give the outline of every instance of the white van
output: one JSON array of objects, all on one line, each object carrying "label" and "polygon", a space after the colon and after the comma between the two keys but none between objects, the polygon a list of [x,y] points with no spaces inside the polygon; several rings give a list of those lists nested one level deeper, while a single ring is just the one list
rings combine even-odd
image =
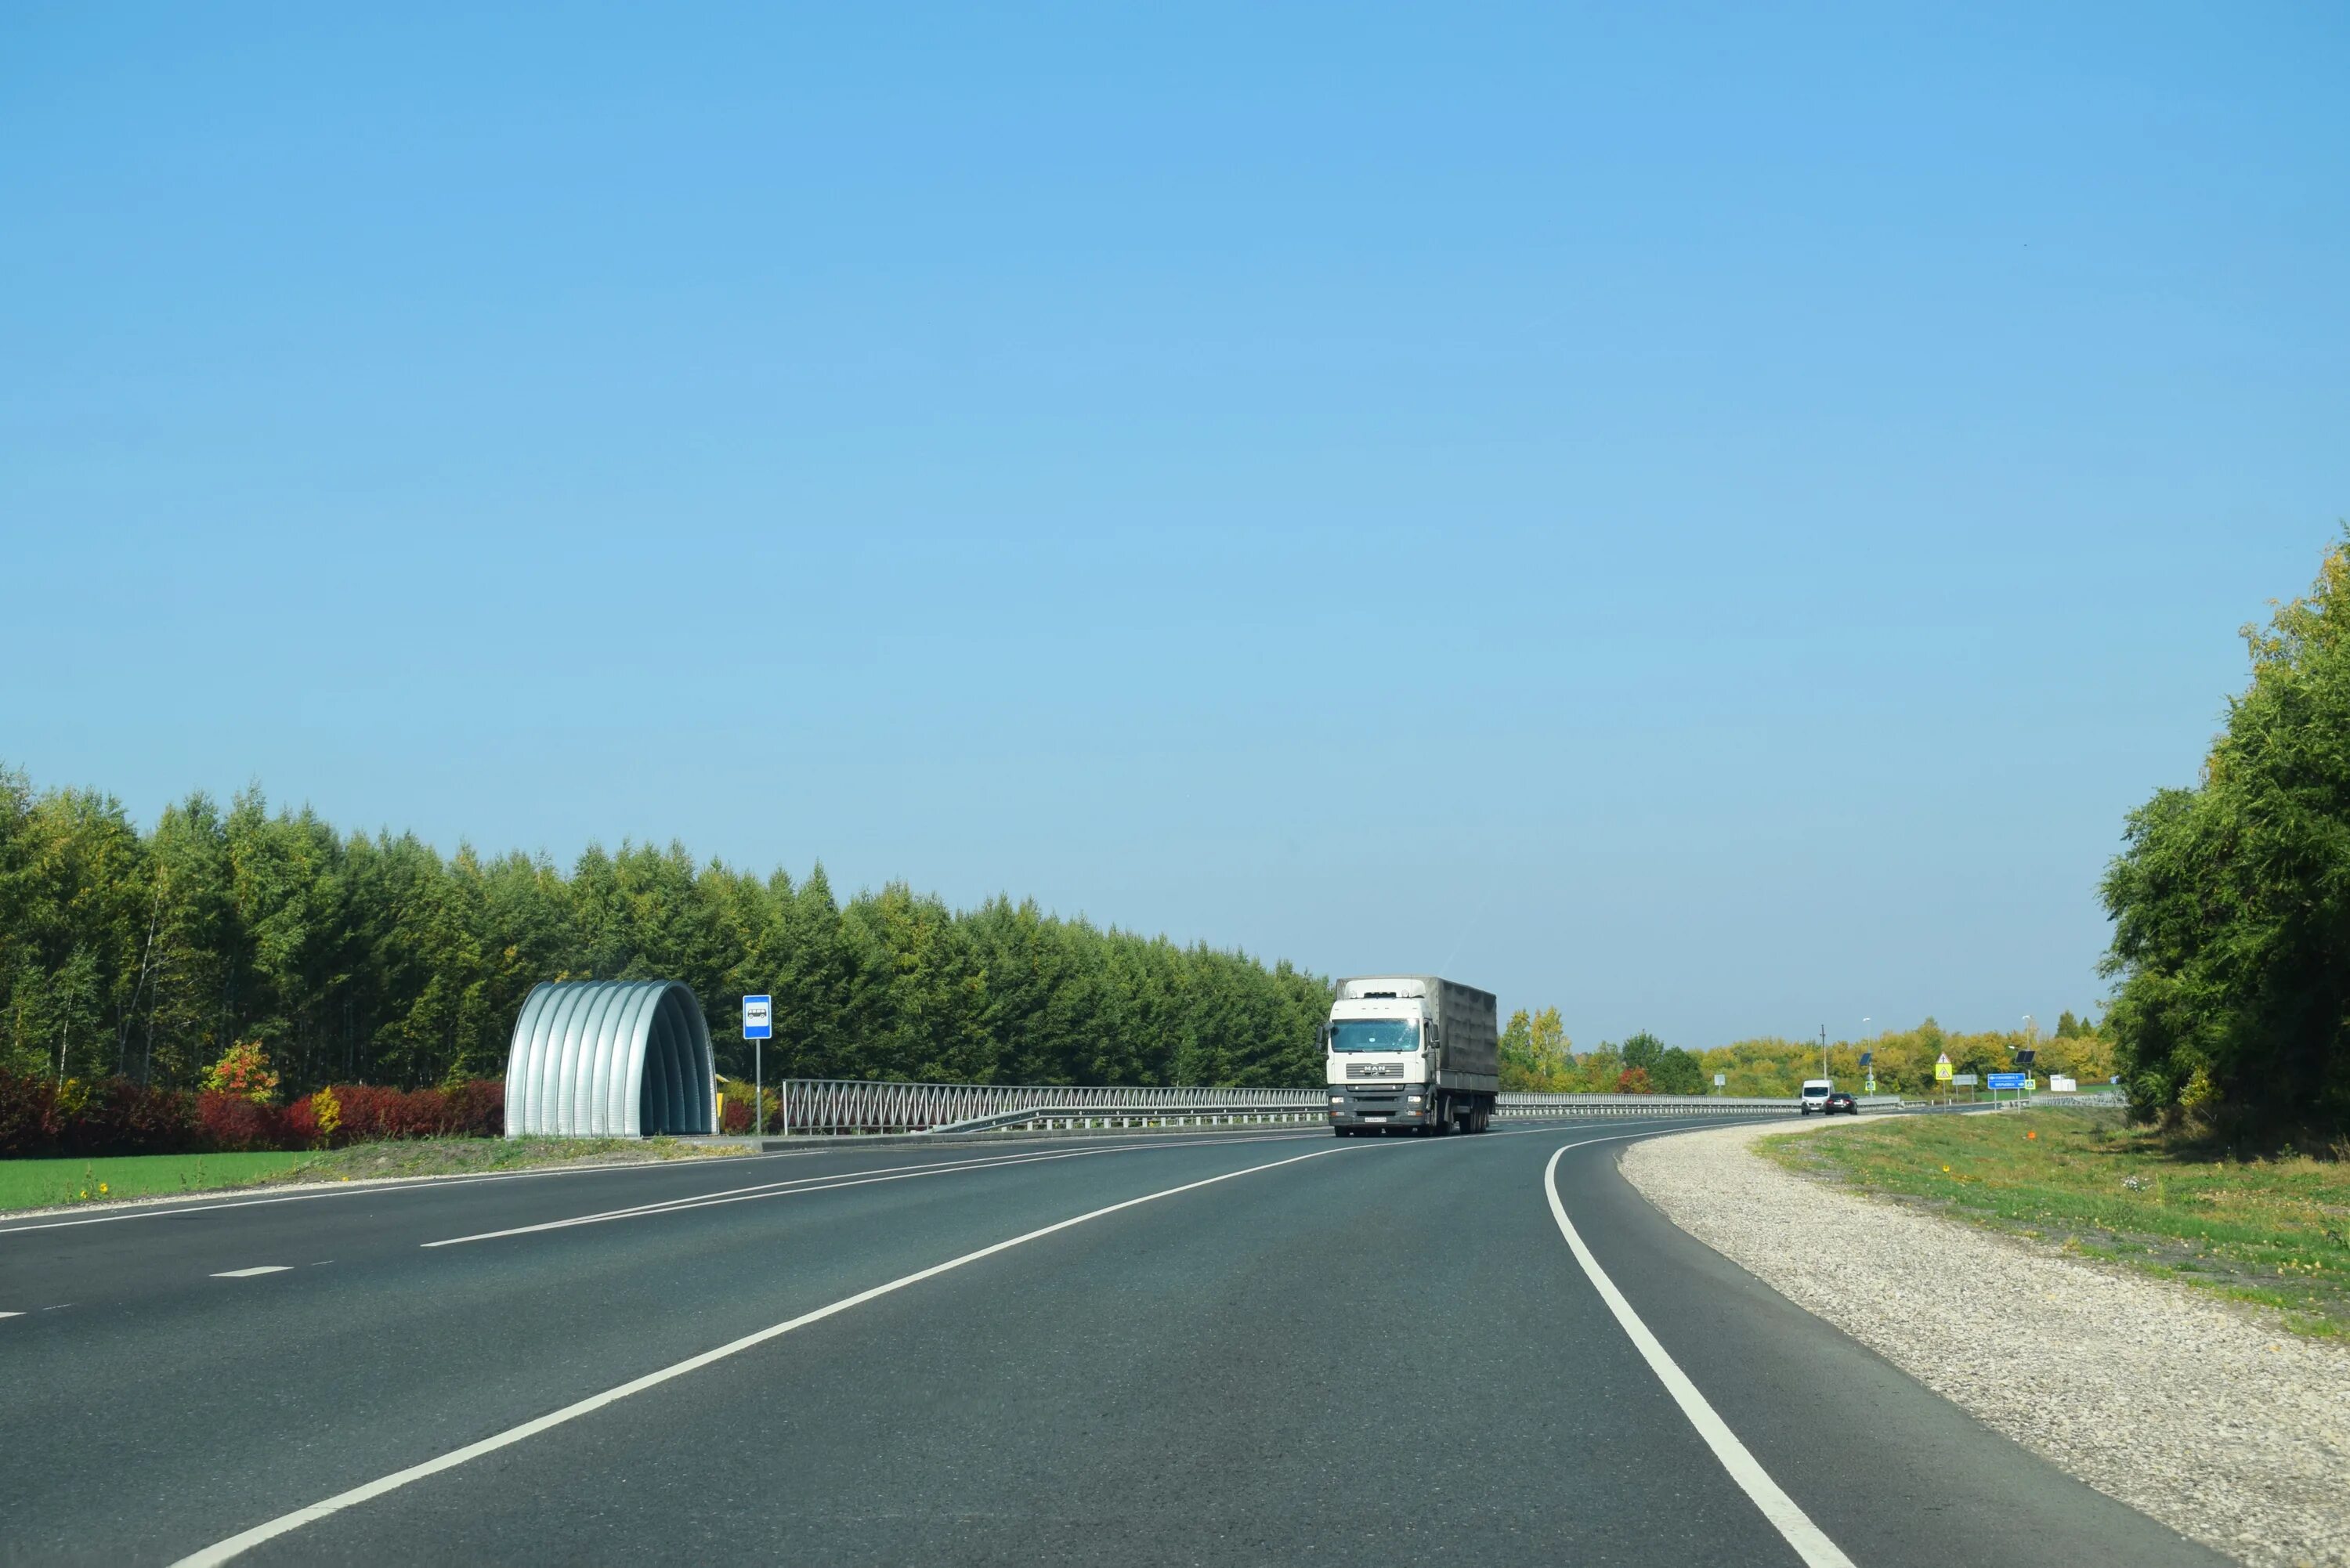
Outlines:
[{"label": "white van", "polygon": [[1832,1079],[1820,1078],[1804,1081],[1801,1090],[1800,1114],[1808,1116],[1816,1112],[1825,1114],[1828,1108],[1828,1100],[1833,1089]]}]

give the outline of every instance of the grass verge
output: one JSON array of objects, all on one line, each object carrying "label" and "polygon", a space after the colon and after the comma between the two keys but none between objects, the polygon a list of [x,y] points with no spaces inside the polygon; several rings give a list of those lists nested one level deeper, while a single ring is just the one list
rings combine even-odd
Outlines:
[{"label": "grass verge", "polygon": [[0,1161],[0,1210],[40,1208],[204,1190],[253,1183],[284,1172],[312,1157],[298,1153],[230,1153],[69,1158],[14,1159]]},{"label": "grass verge", "polygon": [[428,1138],[377,1142],[326,1151],[182,1155],[0,1160],[0,1210],[57,1207],[267,1185],[473,1173],[582,1164],[630,1164],[728,1156],[740,1151],[671,1139]]},{"label": "grass verge", "polygon": [[1792,1171],[1858,1191],[1913,1204],[2280,1311],[2294,1332],[2328,1337],[2350,1334],[2350,1166],[2291,1152],[2251,1159],[2172,1144],[2153,1131],[2128,1127],[2118,1111],[2054,1108],[2012,1114],[1892,1117],[1825,1136],[1782,1135],[1759,1140],[1759,1151]]}]

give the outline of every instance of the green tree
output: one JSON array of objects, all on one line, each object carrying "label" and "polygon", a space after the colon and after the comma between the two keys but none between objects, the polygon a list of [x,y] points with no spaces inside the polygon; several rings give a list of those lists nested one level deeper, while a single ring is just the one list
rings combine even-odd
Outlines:
[{"label": "green tree", "polygon": [[2270,1123],[2311,1119],[2339,1127],[2350,1114],[2350,544],[2336,543],[2309,595],[2279,607],[2266,627],[2245,628],[2251,683],[2234,700],[2194,789],[2163,789],[2128,818],[2124,851],[2108,870],[2102,891],[2116,930],[2106,971],[2119,981],[2106,1019],[2136,1108],[2147,1116],[2178,1113],[2192,1083],[2199,1114]]},{"label": "green tree", "polygon": [[1503,1090],[1510,1092],[1572,1093],[1575,1074],[1571,1044],[1557,1008],[1549,1006],[1531,1015],[1523,1009],[1513,1013],[1499,1040],[1499,1075]]},{"label": "green tree", "polygon": [[1707,1075],[1698,1056],[1684,1048],[1676,1046],[1664,1049],[1648,1073],[1659,1093],[1673,1095],[1697,1095],[1704,1093],[1707,1085]]}]

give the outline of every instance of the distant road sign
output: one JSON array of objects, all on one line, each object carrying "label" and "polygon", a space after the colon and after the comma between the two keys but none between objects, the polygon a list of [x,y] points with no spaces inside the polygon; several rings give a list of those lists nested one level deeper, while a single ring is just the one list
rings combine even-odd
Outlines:
[{"label": "distant road sign", "polygon": [[1717,1087],[1726,1086],[1726,1074],[1717,1073],[1713,1077],[1713,1085]]},{"label": "distant road sign", "polygon": [[743,998],[743,1036],[747,1040],[764,1040],[772,1037],[772,1000],[770,995],[747,995]]},{"label": "distant road sign", "polygon": [[1976,1073],[1954,1074],[1950,1080],[1954,1086],[1976,1086],[1979,1082],[1979,1076]]},{"label": "distant road sign", "polygon": [[1946,1054],[1939,1057],[1935,1065],[1935,1075],[1938,1080],[1951,1081],[1953,1077],[1953,1067]]},{"label": "distant road sign", "polygon": [[2020,1090],[2025,1086],[2027,1075],[2021,1072],[1994,1072],[1988,1075],[1988,1087],[1993,1090]]}]

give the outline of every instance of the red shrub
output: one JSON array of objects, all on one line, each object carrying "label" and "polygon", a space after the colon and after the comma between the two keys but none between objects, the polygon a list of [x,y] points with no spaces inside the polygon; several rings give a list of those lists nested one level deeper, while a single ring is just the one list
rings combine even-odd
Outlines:
[{"label": "red shrub", "polygon": [[730,1135],[746,1133],[751,1129],[752,1107],[746,1100],[727,1099],[723,1102],[723,1130]]},{"label": "red shrub", "polygon": [[369,1085],[334,1085],[342,1107],[341,1125],[334,1138],[338,1145],[388,1138],[463,1136],[494,1137],[503,1133],[503,1082],[479,1079],[449,1090],[425,1089],[406,1092]]},{"label": "red shrub", "polygon": [[504,1081],[484,1079],[467,1082],[447,1090],[449,1131],[452,1135],[491,1137],[503,1137]]},{"label": "red shrub", "polygon": [[289,1149],[311,1148],[320,1146],[316,1106],[310,1097],[306,1096],[293,1102],[277,1112],[274,1118],[280,1147]]},{"label": "red shrub", "polygon": [[247,1151],[270,1149],[277,1145],[277,1116],[268,1108],[243,1097],[216,1090],[203,1090],[197,1096],[197,1118],[201,1127],[203,1142],[208,1149],[219,1151]]},{"label": "red shrub", "polygon": [[62,1152],[77,1155],[185,1153],[199,1144],[196,1100],[186,1092],[141,1086],[126,1078],[114,1077],[93,1086],[78,1116],[61,1130]]},{"label": "red shrub", "polygon": [[268,1107],[232,1093],[143,1087],[123,1078],[110,1079],[71,1093],[63,1106],[54,1082],[44,1076],[0,1073],[0,1158],[297,1149],[390,1138],[460,1136],[497,1137],[503,1134],[504,1082],[480,1079],[449,1088],[406,1091],[357,1084],[333,1085],[341,1108],[339,1127],[322,1137],[315,1102],[307,1096],[283,1107]]},{"label": "red shrub", "polygon": [[55,1085],[46,1077],[33,1075],[22,1076],[0,1071],[0,1157],[21,1158],[55,1154],[63,1127],[56,1102]]}]

